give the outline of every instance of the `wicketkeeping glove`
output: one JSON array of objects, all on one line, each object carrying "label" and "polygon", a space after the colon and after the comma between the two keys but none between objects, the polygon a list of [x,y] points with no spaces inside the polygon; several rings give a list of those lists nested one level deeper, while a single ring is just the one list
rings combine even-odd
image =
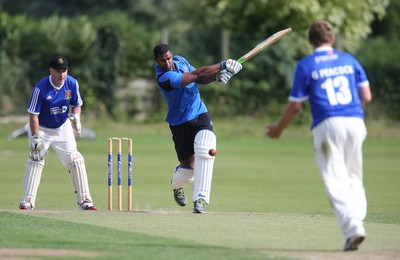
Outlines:
[{"label": "wicketkeeping glove", "polygon": [[71,120],[72,126],[74,130],[76,138],[81,138],[82,134],[81,124],[80,119],[80,115],[78,114],[71,114],[69,118]]},{"label": "wicketkeeping glove", "polygon": [[242,65],[235,60],[231,59],[226,60],[228,61],[222,61],[221,63],[222,69],[226,69],[227,71],[232,73],[234,75],[236,74],[242,69]]},{"label": "wicketkeeping glove", "polygon": [[35,135],[31,137],[30,144],[29,157],[34,161],[39,161],[43,160],[47,153],[43,141],[40,137]]},{"label": "wicketkeeping glove", "polygon": [[233,75],[231,72],[229,72],[225,69],[223,70],[216,75],[216,81],[219,83],[227,84],[227,83]]}]

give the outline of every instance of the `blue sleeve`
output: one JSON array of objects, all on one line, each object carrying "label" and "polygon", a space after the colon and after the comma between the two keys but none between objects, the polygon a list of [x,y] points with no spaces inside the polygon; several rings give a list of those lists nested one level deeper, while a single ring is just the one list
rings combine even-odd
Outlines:
[{"label": "blue sleeve", "polygon": [[160,86],[165,85],[167,85],[173,88],[181,88],[182,78],[182,73],[174,71],[168,71],[161,76],[158,81],[159,81]]},{"label": "blue sleeve", "polygon": [[294,100],[298,99],[299,100],[303,100],[309,97],[309,90],[307,86],[307,75],[303,67],[299,64],[297,64],[294,75],[293,84],[290,94],[290,98]]},{"label": "blue sleeve", "polygon": [[36,85],[32,92],[31,98],[29,103],[27,111],[32,114],[40,114],[41,109],[42,105],[42,95],[40,90]]},{"label": "blue sleeve", "polygon": [[70,104],[73,106],[81,106],[83,105],[83,101],[80,94],[79,86],[78,81],[75,81],[75,87],[74,85],[75,89],[74,92],[72,96],[73,97]]},{"label": "blue sleeve", "polygon": [[357,84],[359,85],[363,83],[368,82],[368,79],[366,73],[363,68],[360,64],[356,59],[354,59],[355,61],[355,65],[354,63],[356,76]]}]

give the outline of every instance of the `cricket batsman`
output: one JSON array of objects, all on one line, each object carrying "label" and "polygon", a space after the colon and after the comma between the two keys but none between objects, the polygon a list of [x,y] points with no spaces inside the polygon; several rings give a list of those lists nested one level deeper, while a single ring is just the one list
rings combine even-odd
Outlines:
[{"label": "cricket batsman", "polygon": [[201,84],[205,85],[216,81],[222,83],[226,84],[232,76],[239,72],[242,68],[241,64],[234,60],[230,59],[217,64],[195,68],[182,56],[173,56],[172,52],[169,46],[165,44],[156,45],[153,51],[154,58],[156,63],[155,67],[157,83],[162,94],[168,106],[168,110],[166,120],[169,125],[174,143],[179,163],[176,167],[172,177],[171,186],[173,190],[175,201],[181,206],[185,206],[187,202],[183,187],[193,181],[193,195],[192,199],[194,204],[193,213],[205,213],[205,205],[210,203],[211,183],[216,150],[216,137],[213,130],[213,126],[210,115],[205,105],[201,99],[197,84]]}]

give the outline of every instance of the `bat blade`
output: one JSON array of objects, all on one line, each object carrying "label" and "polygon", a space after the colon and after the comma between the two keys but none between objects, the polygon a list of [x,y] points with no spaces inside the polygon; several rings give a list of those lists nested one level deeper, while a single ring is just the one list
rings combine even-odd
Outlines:
[{"label": "bat blade", "polygon": [[279,40],[284,37],[292,31],[292,29],[291,28],[287,28],[285,29],[277,32],[272,35],[263,41],[261,42],[250,51],[237,60],[239,63],[243,63],[248,60],[255,56],[271,45]]}]

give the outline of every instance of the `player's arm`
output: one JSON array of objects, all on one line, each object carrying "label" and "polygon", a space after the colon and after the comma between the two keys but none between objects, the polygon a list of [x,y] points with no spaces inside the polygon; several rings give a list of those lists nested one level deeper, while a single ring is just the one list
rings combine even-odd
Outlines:
[{"label": "player's arm", "polygon": [[29,119],[29,124],[32,135],[33,136],[38,136],[39,134],[39,119],[37,114],[30,114]]},{"label": "player's arm", "polygon": [[71,114],[80,115],[81,115],[81,106],[72,106],[71,112],[73,113]]},{"label": "player's arm", "polygon": [[74,135],[75,133],[76,138],[81,138],[82,134],[82,128],[80,120],[81,110],[81,106],[72,106],[71,113],[72,111],[72,113],[69,118],[71,120],[72,126],[74,130]]},{"label": "player's arm", "polygon": [[221,63],[205,66],[200,67],[190,72],[185,73],[182,75],[182,79],[181,86],[185,86],[190,83],[195,82],[201,84],[208,84],[216,80],[216,75],[222,70],[226,70],[234,75],[238,73],[242,69],[242,65],[235,60],[231,59],[226,60],[228,61],[222,61]]},{"label": "player's arm", "polygon": [[267,130],[267,133],[268,137],[273,138],[279,138],[285,128],[295,119],[297,115],[300,111],[302,107],[302,102],[298,102],[290,101],[287,105],[283,113],[277,123],[270,125],[266,126]]},{"label": "player's arm", "polygon": [[372,100],[372,96],[369,85],[367,86],[363,86],[358,88],[359,90],[359,95],[361,100],[362,106],[363,106],[368,103]]},{"label": "player's arm", "polygon": [[222,67],[220,63],[216,64],[215,64],[207,66],[203,66],[196,69],[190,72],[183,73],[182,75],[182,79],[181,86],[183,87],[191,83],[195,82],[201,84],[208,84],[214,81],[215,79],[215,75],[221,71]]}]

